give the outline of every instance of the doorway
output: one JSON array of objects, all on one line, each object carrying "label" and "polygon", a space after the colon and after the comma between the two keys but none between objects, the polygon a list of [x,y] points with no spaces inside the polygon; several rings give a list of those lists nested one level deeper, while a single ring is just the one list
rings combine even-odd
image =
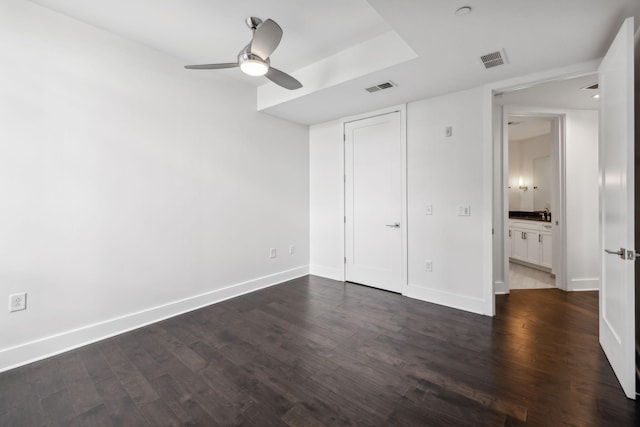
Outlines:
[{"label": "doorway", "polygon": [[[499,261],[494,269],[494,277],[504,278],[500,288],[496,279],[495,293],[509,293],[509,210],[509,191],[528,196],[526,209],[532,213],[541,211],[533,207],[533,164],[528,168],[530,176],[523,174],[523,186],[526,190],[520,189],[519,174],[509,182],[508,169],[508,144],[504,141],[511,130],[523,125],[508,125],[510,119],[519,121],[526,117],[552,119],[551,135],[558,140],[552,142],[551,163],[553,185],[550,203],[551,221],[546,223],[551,229],[551,271],[556,279],[556,287],[567,291],[598,290],[600,277],[599,269],[598,140],[598,98],[597,74],[590,72],[577,77],[567,77],[511,90],[505,88],[500,95],[494,96],[497,136],[494,144],[501,157],[496,160],[502,165],[496,173],[494,194],[499,194],[494,221],[497,231],[495,239],[497,249],[502,245],[503,251],[493,252]],[[537,236],[544,243],[545,237]],[[537,242],[528,241],[533,245]]]},{"label": "doorway", "polygon": [[506,252],[508,267],[508,291],[512,289],[543,289],[556,287],[556,278],[553,269],[555,263],[557,271],[560,259],[553,251],[553,241],[559,239],[560,228],[559,221],[554,233],[553,216],[562,217],[562,203],[558,203],[563,166],[558,160],[564,138],[558,131],[564,127],[558,125],[563,117],[540,114],[531,115],[510,113],[506,117],[504,142],[508,160],[505,172],[508,184],[506,197],[508,221],[507,225],[508,245]]}]

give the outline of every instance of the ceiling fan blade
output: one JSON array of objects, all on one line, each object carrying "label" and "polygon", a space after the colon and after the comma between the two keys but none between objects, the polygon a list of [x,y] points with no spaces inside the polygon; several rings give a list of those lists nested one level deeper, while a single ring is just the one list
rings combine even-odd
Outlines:
[{"label": "ceiling fan blade", "polygon": [[268,19],[258,26],[251,41],[250,52],[265,60],[272,54],[280,42],[283,32],[280,26],[275,21]]},{"label": "ceiling fan blade", "polygon": [[187,69],[207,70],[212,69],[219,69],[234,68],[239,66],[238,63],[234,62],[235,63],[224,63],[212,64],[192,65],[188,65],[184,67]]},{"label": "ceiling fan blade", "polygon": [[264,76],[276,84],[287,89],[292,90],[298,89],[302,87],[302,84],[297,80],[291,76],[275,68],[271,67]]}]

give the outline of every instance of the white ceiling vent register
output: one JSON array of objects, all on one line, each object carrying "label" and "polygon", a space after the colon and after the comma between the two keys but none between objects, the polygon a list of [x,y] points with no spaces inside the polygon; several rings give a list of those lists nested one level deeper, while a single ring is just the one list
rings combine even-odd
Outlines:
[{"label": "white ceiling vent register", "polygon": [[365,90],[371,93],[386,89],[388,89],[394,87],[398,87],[396,86],[398,85],[391,81],[389,81],[370,87],[366,88]]},{"label": "white ceiling vent register", "polygon": [[498,66],[503,65],[507,63],[506,55],[503,48],[501,50],[484,55],[480,57],[481,60],[486,69],[492,68]]}]

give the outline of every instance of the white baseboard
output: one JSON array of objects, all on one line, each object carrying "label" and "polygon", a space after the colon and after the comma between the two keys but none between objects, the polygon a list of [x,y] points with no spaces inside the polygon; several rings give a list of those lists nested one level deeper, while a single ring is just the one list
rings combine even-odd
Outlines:
[{"label": "white baseboard", "polygon": [[495,281],[494,284],[494,293],[497,295],[507,294],[509,293],[504,282],[505,281]]},{"label": "white baseboard", "polygon": [[404,287],[403,295],[408,297],[417,299],[462,310],[478,314],[486,315],[485,311],[486,303],[482,298],[475,298],[443,291],[410,284]]},{"label": "white baseboard", "polygon": [[309,274],[334,280],[340,281],[344,281],[344,273],[343,269],[336,268],[317,265],[309,265]]},{"label": "white baseboard", "polygon": [[567,291],[595,291],[599,290],[600,282],[599,278],[573,278],[569,280],[569,285]]},{"label": "white baseboard", "polygon": [[29,363],[49,357],[147,325],[197,309],[309,274],[309,266],[304,266],[261,277],[169,303],[89,325],[4,349],[0,350],[0,372],[15,368]]}]

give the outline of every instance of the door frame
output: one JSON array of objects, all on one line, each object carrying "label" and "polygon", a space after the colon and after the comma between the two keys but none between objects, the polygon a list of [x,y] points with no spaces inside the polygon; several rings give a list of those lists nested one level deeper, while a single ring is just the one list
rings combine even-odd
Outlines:
[{"label": "door frame", "polygon": [[[509,204],[508,180],[509,176],[509,144],[508,125],[509,117],[538,117],[551,119],[552,127],[551,131],[552,137],[551,149],[553,183],[552,197],[554,206],[552,211],[553,223],[560,224],[553,231],[552,236],[553,240],[552,253],[552,271],[556,277],[556,288],[567,290],[567,265],[566,188],[566,115],[549,108],[523,107],[506,105],[502,107],[502,165],[501,169],[502,177],[501,181],[502,187],[503,249],[508,246],[509,216],[508,218]],[[503,250],[502,264],[504,281],[504,293],[508,295],[510,291],[509,268],[509,255]],[[555,130],[554,122],[558,123]]]},{"label": "door frame", "polygon": [[[346,117],[339,119],[339,127],[342,134],[343,141],[341,145],[341,168],[343,176],[341,190],[342,213],[346,217],[346,184],[345,179],[346,175],[345,160],[345,146],[346,134],[345,127],[348,123],[388,114],[395,112],[400,112],[400,117],[401,133],[400,137],[401,143],[401,230],[401,294],[405,295],[408,282],[408,225],[407,202],[407,111],[406,104],[398,105],[361,114]],[[346,223],[342,228],[343,254],[346,254]],[[346,264],[342,263],[342,280],[346,282]]]},{"label": "door frame", "polygon": [[[496,151],[502,149],[501,138],[494,138],[498,132],[502,132],[502,128],[496,130],[494,126],[496,122],[502,123],[501,118],[496,117],[498,109],[502,115],[502,109],[495,108],[494,99],[496,94],[510,90],[522,89],[548,82],[561,79],[567,79],[597,73],[600,60],[596,59],[578,64],[491,83],[484,86],[483,91],[483,101],[484,133],[483,138],[485,146],[494,148],[493,158],[494,162],[493,167],[503,169],[504,165],[496,159],[501,159],[502,153]],[[490,316],[495,316],[495,299],[496,283],[504,280],[505,269],[504,262],[498,263],[500,268],[495,267],[492,259],[489,266],[492,270],[492,279],[485,283],[483,292],[487,305],[485,312]],[[488,179],[485,185],[485,190],[488,194],[492,194],[492,201],[502,197],[502,189],[504,185],[501,180]],[[491,259],[495,258],[502,259],[505,252],[506,241],[503,237],[492,239]],[[491,204],[491,220],[494,230],[504,230],[506,224],[502,208],[499,213],[495,211],[495,203]]]}]

